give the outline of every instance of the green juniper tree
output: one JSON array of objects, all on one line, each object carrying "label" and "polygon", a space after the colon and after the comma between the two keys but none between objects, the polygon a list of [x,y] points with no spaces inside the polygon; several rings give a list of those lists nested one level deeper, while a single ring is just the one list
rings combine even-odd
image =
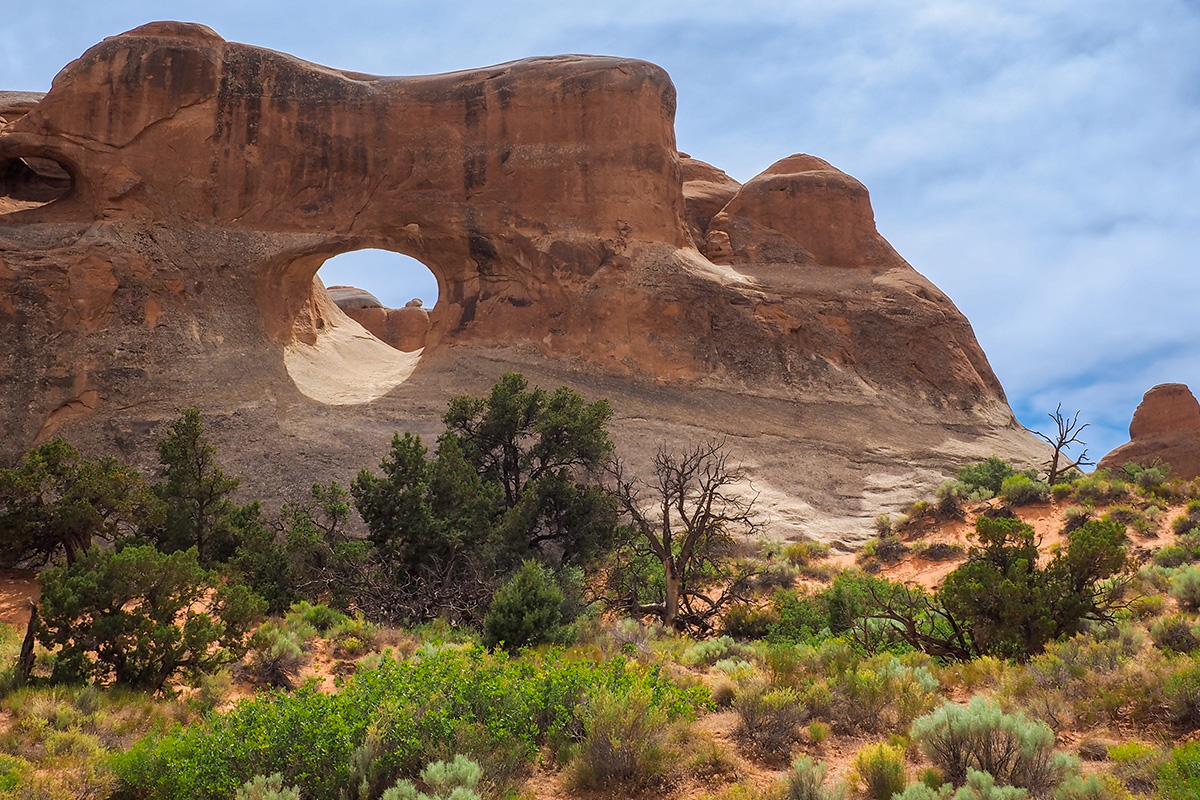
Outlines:
[{"label": "green juniper tree", "polygon": [[260,508],[257,502],[241,506],[230,498],[241,482],[239,478],[227,476],[217,461],[215,447],[205,438],[200,411],[195,408],[186,408],[170,427],[168,436],[159,443],[159,456],[163,467],[160,479],[153,489],[165,506],[165,519],[161,525],[149,527],[146,532],[162,551],[173,552],[195,547],[201,564],[208,565],[228,561],[233,555],[240,540],[247,530],[259,525]]},{"label": "green juniper tree", "polygon": [[478,617],[502,579],[530,556],[555,564],[579,564],[610,547],[616,532],[615,505],[594,477],[612,449],[605,427],[612,414],[605,400],[587,404],[579,394],[564,386],[552,393],[530,386],[521,374],[505,374],[486,397],[454,397],[443,419],[446,429],[432,454],[416,433],[396,434],[377,474],[364,468],[350,487],[356,507],[366,524],[382,569],[366,603],[385,615],[415,619],[442,614],[458,617]]},{"label": "green juniper tree", "polygon": [[194,549],[164,555],[150,546],[119,547],[103,550],[94,547],[81,554],[73,565],[48,569],[40,574],[42,625],[36,637],[45,648],[56,651],[53,677],[58,680],[86,680],[159,690],[173,674],[182,671],[194,676],[239,659],[245,650],[250,627],[264,611],[264,602],[241,585],[226,585],[199,564]]},{"label": "green juniper tree", "polygon": [[83,459],[73,446],[60,437],[32,448],[15,468],[0,469],[0,529],[5,533],[0,539],[0,567],[37,567],[49,563],[61,553],[70,565],[97,540],[110,541],[139,527],[162,520],[162,508],[137,470],[110,457],[93,460]]},{"label": "green juniper tree", "polygon": [[306,500],[285,502],[274,525],[249,525],[243,531],[231,564],[234,570],[252,589],[266,600],[271,613],[283,613],[294,603],[305,600],[328,602],[343,608],[348,607],[368,570],[370,543],[349,535],[346,527],[349,516],[348,493],[334,480],[329,484],[313,484]]},{"label": "green juniper tree", "polygon": [[1087,621],[1111,621],[1118,606],[1118,591],[1127,563],[1125,526],[1115,521],[1091,520],[1067,535],[1067,542],[1044,566],[1039,564],[1038,542],[1032,528],[1018,519],[979,517],[975,525],[979,545],[970,551],[966,562],[948,575],[939,590],[931,595],[910,587],[895,585],[872,592],[875,607],[867,612],[869,616],[892,621],[895,634],[916,648],[936,656],[964,660],[987,655],[1024,661],[1041,652],[1049,642],[1081,631]]},{"label": "green juniper tree", "polygon": [[564,386],[551,393],[538,387],[530,388],[522,374],[510,373],[503,375],[487,397],[460,396],[452,400],[443,419],[447,429],[439,439],[439,452],[452,443],[485,482],[502,490],[500,531],[518,556],[534,551],[558,560],[578,563],[611,545],[616,510],[597,480],[613,448],[606,429],[613,413],[605,399],[588,404],[578,392]]}]

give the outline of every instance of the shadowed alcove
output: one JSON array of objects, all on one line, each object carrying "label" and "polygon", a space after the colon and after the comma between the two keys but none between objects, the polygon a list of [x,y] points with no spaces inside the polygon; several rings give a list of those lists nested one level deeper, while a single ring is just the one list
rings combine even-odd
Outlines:
[{"label": "shadowed alcove", "polygon": [[72,187],[72,178],[67,169],[52,159],[33,156],[0,158],[0,215],[39,207],[47,205],[68,195]]}]

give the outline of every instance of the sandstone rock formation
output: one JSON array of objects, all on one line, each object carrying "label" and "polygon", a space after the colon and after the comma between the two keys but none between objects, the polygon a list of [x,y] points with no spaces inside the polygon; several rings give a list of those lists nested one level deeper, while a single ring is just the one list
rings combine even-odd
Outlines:
[{"label": "sandstone rock formation", "polygon": [[[345,479],[380,455],[395,428],[433,435],[449,396],[484,390],[505,370],[520,370],[542,385],[568,384],[613,402],[615,437],[634,467],[648,463],[656,442],[677,445],[721,435],[749,468],[774,533],[862,538],[875,514],[911,500],[965,460],[995,454],[1027,463],[1039,459],[1039,445],[1013,421],[1002,390],[962,313],[877,233],[866,187],[818,158],[796,154],[743,185],[674,149],[675,89],[665,71],[644,61],[590,56],[538,58],[442,75],[386,78],[319,66],[279,53],[227,41],[201,25],[161,22],[107,39],[64,68],[45,97],[0,95],[0,380],[1,462],[10,462],[34,442],[61,432],[84,448],[152,464],[157,433],[182,404],[199,406],[246,490],[279,497],[319,479]],[[382,248],[418,258],[439,278],[437,306],[388,310],[414,353],[388,348],[342,311],[314,276],[326,258],[360,248]]]},{"label": "sandstone rock formation", "polygon": [[737,193],[742,186],[722,170],[680,152],[680,161],[683,195],[685,207],[685,221],[694,246],[700,249],[704,246],[708,224]]},{"label": "sandstone rock formation", "polygon": [[1134,413],[1130,426],[1130,441],[1109,453],[1098,462],[1098,468],[1111,469],[1118,468],[1129,462],[1150,466],[1157,461],[1170,465],[1170,476],[1189,480],[1200,477],[1200,405],[1187,386],[1180,383],[1169,383],[1156,386],[1147,391]]},{"label": "sandstone rock formation", "polygon": [[356,287],[334,286],[327,289],[340,310],[381,341],[403,352],[414,352],[424,348],[431,327],[429,312],[424,309],[420,300],[409,301],[403,309],[386,309],[379,300],[370,293]]}]

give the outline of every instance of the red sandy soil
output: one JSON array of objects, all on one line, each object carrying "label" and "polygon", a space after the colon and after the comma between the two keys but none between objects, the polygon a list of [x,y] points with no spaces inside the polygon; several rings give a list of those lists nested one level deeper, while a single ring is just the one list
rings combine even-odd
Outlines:
[{"label": "red sandy soil", "polygon": [[[958,545],[965,553],[973,544],[975,521],[982,511],[999,506],[999,501],[993,500],[970,508],[963,519],[924,524],[921,520],[900,532],[900,538],[910,546],[916,539],[930,544],[941,543]],[[963,558],[936,561],[911,554],[900,560],[884,566],[878,574],[893,581],[917,583],[927,588],[935,588],[952,571],[963,562]],[[1014,509],[1022,520],[1033,527],[1039,539],[1043,560],[1065,539],[1062,534],[1063,512],[1079,503],[1065,502],[1051,502]],[[1171,521],[1185,511],[1185,505],[1163,507],[1157,529],[1148,537],[1129,528],[1129,542],[1131,551],[1139,549],[1156,550],[1172,541]],[[856,565],[856,553],[833,553],[827,562],[841,568]],[[1106,509],[1100,508],[1093,513],[1098,518]]]},{"label": "red sandy soil", "polygon": [[23,633],[28,623],[31,601],[36,602],[40,597],[40,590],[37,583],[37,573],[33,571],[0,570],[0,622],[13,626]]}]

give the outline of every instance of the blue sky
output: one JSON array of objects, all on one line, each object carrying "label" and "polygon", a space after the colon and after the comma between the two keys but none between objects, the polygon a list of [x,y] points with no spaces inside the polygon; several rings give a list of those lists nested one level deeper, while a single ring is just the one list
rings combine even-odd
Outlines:
[{"label": "blue sky", "polygon": [[[0,32],[0,89],[46,90],[56,71],[97,41],[156,18],[206,22],[227,39],[265,46],[330,66],[389,75],[422,74],[487,65],[532,55],[583,52],[644,58],[666,67],[678,87],[677,135],[680,148],[744,181],[794,151],[819,155],[863,181],[871,191],[879,229],[914,266],[946,291],[970,320],[1022,423],[1039,427],[1058,403],[1089,421],[1088,450],[1096,458],[1126,440],[1129,417],[1144,391],[1159,382],[1178,381],[1200,388],[1200,85],[1200,5],[1193,0],[994,1],[902,0],[659,2],[655,0],[370,2],[138,2],[45,2],[7,10]],[[396,299],[430,298],[429,287],[395,286]],[[387,287],[374,283],[365,287],[384,295]]]}]

